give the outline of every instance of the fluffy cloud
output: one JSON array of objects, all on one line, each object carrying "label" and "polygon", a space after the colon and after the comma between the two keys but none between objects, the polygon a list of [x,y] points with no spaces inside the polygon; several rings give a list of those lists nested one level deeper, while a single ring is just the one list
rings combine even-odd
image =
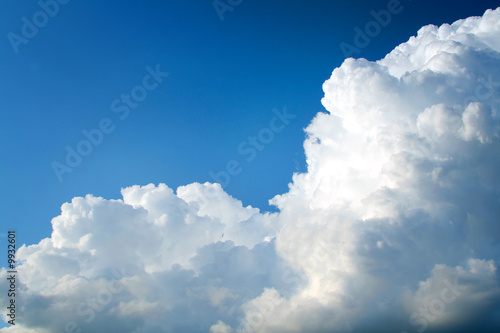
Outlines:
[{"label": "fluffy cloud", "polygon": [[[323,103],[328,113],[319,113],[308,126],[304,146],[308,167],[307,173],[294,175],[289,191],[270,200],[280,213],[263,213],[227,195],[218,184],[192,184],[173,190],[162,184],[123,188],[123,200],[107,200],[88,195],[63,205],[61,215],[53,219],[53,236],[19,250],[21,286],[19,324],[0,332],[159,332],[375,332],[400,332],[489,331],[500,328],[500,279],[497,269],[500,257],[500,35],[500,9],[440,27],[427,26],[378,62],[347,58],[325,83]],[[0,272],[0,284],[6,289],[6,269]]]},{"label": "fluffy cloud", "polygon": [[[272,228],[278,227],[277,214],[261,214],[258,209],[246,207],[223,191],[219,184],[193,184],[178,188],[176,194],[164,184],[128,187],[122,190],[123,200],[107,200],[88,195],[84,198],[75,198],[61,207],[62,214],[52,220],[53,230],[51,237],[43,240],[38,244],[20,248],[16,254],[21,263],[18,269],[22,287],[18,300],[22,307],[18,309],[20,325],[39,333],[43,329],[49,332],[83,332],[138,331],[165,332],[182,330],[205,331],[220,318],[234,325],[242,303],[258,296],[264,288],[274,286],[282,288],[291,284],[283,277],[287,264],[276,254],[273,237],[277,231]],[[4,288],[6,272],[3,268],[1,275]],[[20,328],[12,328],[3,330],[9,332]]]}]

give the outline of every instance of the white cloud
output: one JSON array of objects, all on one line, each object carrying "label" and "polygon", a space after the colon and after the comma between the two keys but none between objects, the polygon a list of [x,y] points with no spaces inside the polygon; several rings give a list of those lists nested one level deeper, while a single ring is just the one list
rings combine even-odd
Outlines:
[{"label": "white cloud", "polygon": [[229,326],[221,321],[218,321],[217,324],[214,325],[210,327],[210,333],[232,333],[233,331],[230,326]]},{"label": "white cloud", "polygon": [[419,283],[418,289],[415,293],[410,292],[407,296],[406,305],[411,314],[408,318],[410,322],[419,329],[424,329],[430,326],[440,326],[459,329],[488,312],[488,307],[497,306],[500,295],[500,288],[496,274],[496,268],[493,261],[470,259],[466,268],[459,266],[452,268],[445,265],[437,265],[432,269],[430,277],[426,280]]},{"label": "white cloud", "polygon": [[[300,332],[447,331],[486,331],[500,327],[500,278],[497,271],[500,260],[500,175],[500,9],[440,27],[428,26],[379,61],[347,59],[324,84],[325,97],[322,102],[329,113],[319,113],[308,127],[304,145],[308,166],[307,173],[295,174],[289,191],[270,200],[281,212],[263,213],[231,197],[217,184],[189,184],[174,191],[163,184],[123,188],[123,200],[107,200],[88,195],[63,205],[61,215],[53,219],[53,236],[19,250],[21,284],[19,325],[0,332],[24,332],[62,331],[68,323],[89,332]],[[1,289],[6,289],[5,270],[0,271]]]}]

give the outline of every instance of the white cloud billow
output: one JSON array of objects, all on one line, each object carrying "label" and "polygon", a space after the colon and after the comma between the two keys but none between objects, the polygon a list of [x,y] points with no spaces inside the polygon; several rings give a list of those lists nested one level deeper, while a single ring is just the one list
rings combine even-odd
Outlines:
[{"label": "white cloud billow", "polygon": [[[497,271],[500,253],[500,9],[487,11],[483,17],[474,17],[439,27],[427,26],[380,61],[347,59],[324,84],[325,97],[322,102],[329,113],[319,113],[308,127],[304,145],[309,171],[294,175],[289,191],[270,200],[281,212],[263,213],[231,197],[217,184],[190,184],[173,191],[165,185],[132,186],[122,190],[123,200],[107,200],[88,195],[63,205],[61,215],[53,219],[53,236],[19,250],[21,285],[19,324],[0,332],[65,332],[65,324],[85,332],[376,332],[438,332],[447,330],[484,332],[500,326],[500,278]],[[6,289],[5,269],[0,272],[0,284]]]}]

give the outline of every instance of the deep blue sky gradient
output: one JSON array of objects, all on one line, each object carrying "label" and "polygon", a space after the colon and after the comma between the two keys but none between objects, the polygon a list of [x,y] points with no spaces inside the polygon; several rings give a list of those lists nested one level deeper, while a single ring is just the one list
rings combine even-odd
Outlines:
[{"label": "deep blue sky gradient", "polygon": [[[248,205],[272,211],[266,202],[275,195],[286,192],[293,173],[306,171],[302,146],[305,128],[316,113],[322,111],[323,83],[345,58],[338,45],[342,42],[353,44],[355,26],[362,28],[372,19],[369,11],[386,9],[388,1],[337,1],[245,0],[221,21],[210,1],[86,1],[72,0],[59,11],[37,35],[15,53],[7,37],[9,31],[20,35],[23,16],[30,18],[40,9],[36,1],[6,1],[0,14],[0,31],[3,37],[0,46],[0,169],[1,233],[11,226],[17,229],[20,243],[32,244],[51,234],[50,220],[59,214],[61,204],[88,193],[107,198],[120,198],[120,188],[136,184],[165,183],[173,189],[192,182],[212,181],[208,172],[223,170],[230,159],[240,161],[243,171],[231,179],[225,190]],[[402,1],[403,10],[356,56],[374,60],[382,58],[397,45],[408,40],[423,25],[449,23],[461,18],[483,14],[486,9],[497,7],[496,1]],[[73,147],[84,138],[80,131],[96,128],[102,118],[111,118],[116,128],[71,174],[65,174],[60,183],[50,165],[54,161],[64,162],[66,145]],[[123,121],[110,109],[111,102],[140,83],[146,72],[145,67],[157,65],[171,74]],[[240,143],[269,125],[273,108],[284,108],[297,117],[249,163],[236,149]]]}]

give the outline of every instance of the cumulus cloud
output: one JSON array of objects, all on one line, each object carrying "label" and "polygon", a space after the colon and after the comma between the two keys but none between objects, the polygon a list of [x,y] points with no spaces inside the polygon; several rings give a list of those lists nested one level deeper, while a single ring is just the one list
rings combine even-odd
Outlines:
[{"label": "cumulus cloud", "polygon": [[[52,236],[18,251],[21,282],[19,324],[0,332],[149,332],[400,332],[489,331],[500,328],[500,279],[497,269],[500,257],[500,9],[440,27],[426,26],[380,61],[347,58],[324,84],[323,104],[328,112],[318,114],[307,128],[304,146],[308,168],[306,173],[294,175],[288,192],[271,199],[280,213],[263,213],[227,195],[218,184],[189,184],[174,191],[163,184],[123,188],[123,200],[108,200],[88,195],[63,205],[61,215],[52,220]],[[0,284],[6,289],[6,269],[1,269]]]},{"label": "cumulus cloud", "polygon": [[[19,325],[39,331],[88,331],[99,332],[144,330],[162,332],[185,330],[194,331],[208,331],[213,319],[218,317],[235,324],[240,305],[257,296],[266,287],[291,285],[283,276],[287,263],[277,255],[272,237],[267,242],[264,237],[276,235],[278,225],[277,214],[261,214],[258,209],[246,207],[223,191],[220,185],[207,183],[179,187],[176,194],[164,184],[128,187],[122,190],[123,200],[107,200],[89,195],[84,198],[75,198],[61,207],[62,214],[52,220],[53,230],[51,237],[43,240],[38,244],[21,247],[16,254],[21,263],[18,269],[23,289],[19,294],[19,303],[24,305],[19,311]],[[2,270],[4,284],[6,271]]]}]

